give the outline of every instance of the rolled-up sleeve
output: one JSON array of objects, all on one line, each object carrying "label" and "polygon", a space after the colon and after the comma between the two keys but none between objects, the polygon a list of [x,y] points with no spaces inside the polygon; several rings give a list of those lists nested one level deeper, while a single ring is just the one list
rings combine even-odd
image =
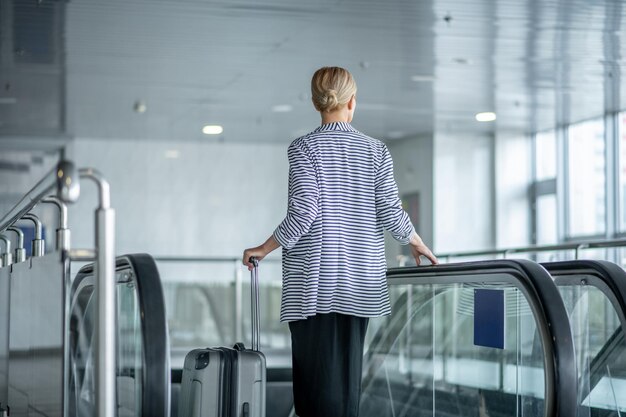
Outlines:
[{"label": "rolled-up sleeve", "polygon": [[415,230],[406,211],[402,207],[401,201],[398,194],[398,188],[393,175],[393,162],[387,147],[383,145],[381,160],[376,174],[375,189],[375,197],[377,217],[384,227],[396,240],[402,244],[408,244],[412,235]]},{"label": "rolled-up sleeve", "polygon": [[313,162],[301,144],[294,143],[288,148],[289,170],[288,193],[288,208],[286,217],[279,225],[274,232],[274,237],[283,248],[288,249],[292,248],[304,234],[308,232],[313,222],[317,218],[318,212],[319,188]]}]

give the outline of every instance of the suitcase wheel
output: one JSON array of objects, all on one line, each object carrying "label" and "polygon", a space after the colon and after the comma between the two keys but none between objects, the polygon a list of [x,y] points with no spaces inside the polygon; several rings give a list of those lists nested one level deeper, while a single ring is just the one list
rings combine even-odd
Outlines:
[{"label": "suitcase wheel", "polygon": [[209,356],[210,356],[209,352],[204,352],[199,355],[196,359],[195,369],[198,370],[203,369],[207,367],[209,363]]}]

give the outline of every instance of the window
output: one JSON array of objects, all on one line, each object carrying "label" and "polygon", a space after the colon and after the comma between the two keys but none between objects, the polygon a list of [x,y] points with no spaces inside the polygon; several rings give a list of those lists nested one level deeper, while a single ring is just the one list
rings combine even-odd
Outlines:
[{"label": "window", "polygon": [[585,236],[603,234],[605,230],[605,157],[604,126],[603,118],[600,118],[570,126],[568,137],[568,182],[569,236]]},{"label": "window", "polygon": [[535,137],[535,170],[534,199],[536,219],[535,244],[542,245],[554,244],[558,242],[557,213],[556,179],[557,175],[557,145],[556,132],[553,130],[545,132],[537,133]]},{"label": "window", "polygon": [[537,133],[535,142],[536,150],[536,155],[535,159],[536,163],[536,180],[541,181],[547,179],[555,178],[557,171],[557,144],[555,131],[552,131]]},{"label": "window", "polygon": [[539,245],[548,245],[558,243],[557,224],[557,201],[556,194],[546,194],[537,197],[536,203],[537,217],[537,222],[536,243]]},{"label": "window", "polygon": [[619,140],[618,149],[619,154],[618,173],[618,193],[619,215],[618,226],[620,231],[626,232],[626,112],[623,112],[618,115],[618,142]]}]

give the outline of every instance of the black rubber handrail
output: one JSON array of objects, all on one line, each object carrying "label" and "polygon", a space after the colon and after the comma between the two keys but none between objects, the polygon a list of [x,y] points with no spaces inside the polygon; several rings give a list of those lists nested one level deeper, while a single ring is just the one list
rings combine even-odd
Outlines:
[{"label": "black rubber handrail", "polygon": [[597,277],[608,287],[615,298],[610,301],[618,303],[614,305],[623,328],[626,332],[626,271],[616,264],[607,261],[597,260],[572,260],[574,261],[550,262],[541,264],[557,281],[557,285],[559,285],[558,278],[573,275],[591,275]]},{"label": "black rubber handrail", "polygon": [[[568,417],[575,416],[577,411],[577,394],[578,390],[576,362],[572,335],[566,309],[553,279],[543,267],[531,261],[523,260],[495,260],[419,267],[391,268],[387,274],[389,285],[452,283],[453,282],[476,283],[489,282],[489,275],[505,274],[513,278],[525,293],[536,320],[543,347],[546,381],[545,415],[549,417]],[[468,279],[460,280],[458,276],[463,276]]]},{"label": "black rubber handrail", "polygon": [[[116,271],[122,271],[131,268],[133,272],[140,312],[143,349],[142,402],[142,416],[149,417],[169,417],[170,407],[170,394],[169,340],[163,292],[157,267],[153,258],[147,254],[132,254],[116,258]],[[93,263],[81,268],[72,284],[72,295],[79,286],[83,280],[93,276],[94,270]]]},{"label": "black rubber handrail", "polygon": [[[608,289],[610,293],[606,294],[606,288],[596,287],[605,294],[613,306],[620,321],[620,325],[590,362],[590,371],[588,380],[578,382],[582,387],[582,383],[588,385],[587,389],[590,393],[605,375],[606,365],[616,361],[626,348],[626,272],[619,266],[611,262],[598,260],[575,260],[573,261],[551,262],[542,264],[553,277],[558,286],[576,285],[568,279],[574,276],[592,276],[598,278]],[[594,285],[593,280],[578,283],[578,285]]]}]

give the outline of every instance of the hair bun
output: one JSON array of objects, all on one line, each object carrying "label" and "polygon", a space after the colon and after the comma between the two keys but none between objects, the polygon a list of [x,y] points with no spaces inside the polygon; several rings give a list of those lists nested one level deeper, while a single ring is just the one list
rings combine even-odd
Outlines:
[{"label": "hair bun", "polygon": [[324,99],[326,106],[324,107],[328,110],[331,110],[337,107],[339,103],[337,95],[338,95],[337,91],[333,89],[330,89],[326,91]]},{"label": "hair bun", "polygon": [[338,67],[322,67],[315,72],[311,81],[311,90],[313,103],[316,109],[321,112],[328,112],[333,111],[341,106],[346,105],[356,93],[356,85],[352,76],[346,69]]}]

